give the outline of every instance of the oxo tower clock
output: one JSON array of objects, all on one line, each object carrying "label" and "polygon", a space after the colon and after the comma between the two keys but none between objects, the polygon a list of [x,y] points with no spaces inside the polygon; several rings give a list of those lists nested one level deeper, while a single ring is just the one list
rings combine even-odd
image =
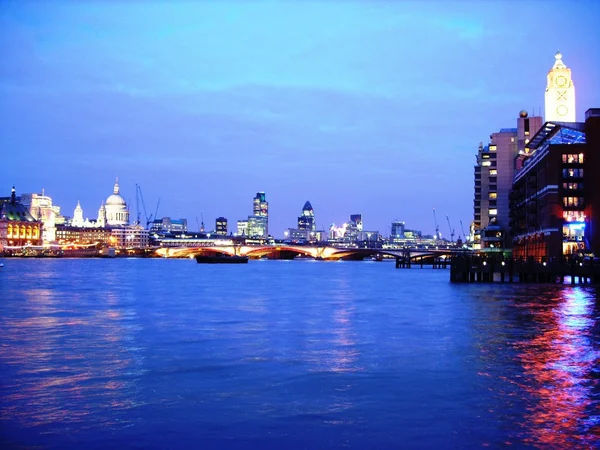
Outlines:
[{"label": "oxo tower clock", "polygon": [[555,56],[555,62],[547,76],[547,83],[545,97],[545,121],[570,122],[575,122],[575,91],[574,84],[571,77],[571,71],[563,62],[561,53],[557,52]]}]

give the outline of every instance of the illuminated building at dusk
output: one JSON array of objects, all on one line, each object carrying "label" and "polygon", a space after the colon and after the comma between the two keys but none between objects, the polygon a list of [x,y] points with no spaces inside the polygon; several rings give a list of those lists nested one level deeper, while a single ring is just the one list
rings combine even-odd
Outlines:
[{"label": "illuminated building at dusk", "polygon": [[82,245],[104,244],[108,246],[111,244],[111,229],[102,227],[79,227],[67,225],[58,225],[56,229],[56,241],[61,245],[67,245],[71,244]]},{"label": "illuminated building at dusk", "polygon": [[549,122],[576,122],[575,88],[571,76],[571,70],[562,62],[562,53],[558,52],[555,55],[555,63],[548,73],[547,78],[547,84],[545,94],[545,120]]},{"label": "illuminated building at dusk", "polygon": [[105,203],[106,221],[107,226],[123,226],[129,224],[129,211],[125,199],[120,194],[119,184],[117,178],[113,190],[113,194],[108,197]]},{"label": "illuminated building at dusk", "polygon": [[545,257],[580,256],[589,252],[600,253],[600,156],[600,109],[591,109],[586,112],[586,123],[562,123],[546,122],[530,142],[530,151],[522,169],[516,174],[511,195],[511,223],[513,238],[513,256],[518,257],[533,257],[537,259]]},{"label": "illuminated building at dusk", "polygon": [[316,229],[316,224],[315,219],[314,210],[310,202],[306,201],[303,207],[301,215],[298,217],[297,226],[298,230],[310,232],[314,232]]},{"label": "illuminated building at dusk", "polygon": [[22,204],[29,208],[29,212],[34,219],[42,221],[42,240],[46,243],[54,242],[56,239],[56,228],[57,222],[60,217],[60,207],[52,204],[52,200],[43,190],[41,194],[34,193],[22,194],[20,198]]},{"label": "illuminated building at dusk", "polygon": [[252,238],[264,238],[268,237],[268,203],[266,200],[266,196],[264,192],[258,192],[253,200],[253,215],[248,216],[247,220],[238,220],[237,225],[237,236],[244,236]]},{"label": "illuminated building at dusk", "polygon": [[226,236],[228,232],[228,223],[226,218],[224,217],[218,217],[215,222],[215,233],[218,235],[222,236]]},{"label": "illuminated building at dusk", "polygon": [[28,245],[38,246],[42,244],[42,222],[35,219],[29,212],[29,208],[17,199],[15,189],[13,186],[10,198],[0,199],[0,251],[4,250],[8,247],[18,247]]},{"label": "illuminated building at dusk", "polygon": [[165,234],[171,234],[186,233],[188,229],[187,224],[187,219],[173,219],[170,217],[164,217],[161,219],[157,219],[152,221],[150,231],[154,233]]}]

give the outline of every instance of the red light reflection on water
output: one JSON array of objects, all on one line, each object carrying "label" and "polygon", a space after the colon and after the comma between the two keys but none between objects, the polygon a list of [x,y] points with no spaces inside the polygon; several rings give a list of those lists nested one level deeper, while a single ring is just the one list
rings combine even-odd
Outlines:
[{"label": "red light reflection on water", "polygon": [[558,298],[552,300],[550,304],[521,304],[534,314],[534,320],[540,331],[530,340],[518,342],[515,347],[519,350],[519,357],[525,370],[525,378],[532,380],[521,387],[533,397],[534,403],[529,406],[524,427],[531,436],[525,439],[527,443],[548,448],[590,448],[598,440],[599,426],[591,424],[590,411],[599,407],[592,397],[595,380],[591,377],[592,370],[598,366],[600,354],[594,347],[590,338],[593,332],[594,322],[594,295],[577,288],[561,291]]}]

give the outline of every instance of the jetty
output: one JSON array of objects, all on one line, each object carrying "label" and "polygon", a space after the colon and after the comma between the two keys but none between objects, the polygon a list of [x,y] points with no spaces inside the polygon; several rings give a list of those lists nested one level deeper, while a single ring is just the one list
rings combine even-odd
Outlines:
[{"label": "jetty", "polygon": [[586,284],[600,284],[600,261],[592,259],[545,258],[537,259],[504,258],[500,256],[492,256],[465,254],[452,256],[450,267],[450,281],[460,283],[491,283],[495,282],[506,283],[553,283]]}]

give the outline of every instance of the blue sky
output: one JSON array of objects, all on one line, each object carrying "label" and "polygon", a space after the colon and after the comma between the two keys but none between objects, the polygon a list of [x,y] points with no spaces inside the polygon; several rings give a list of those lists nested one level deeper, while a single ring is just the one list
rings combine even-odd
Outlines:
[{"label": "blue sky", "polygon": [[0,187],[7,196],[13,183],[19,192],[46,192],[69,216],[80,199],[86,217],[95,218],[102,200],[111,194],[116,175],[135,216],[135,184],[140,183],[149,215],[160,199],[159,216],[186,217],[192,228],[202,211],[206,224],[212,226],[217,215],[228,217],[232,231],[236,221],[250,215],[254,193],[265,190],[270,206],[270,231],[277,237],[294,224],[306,199],[314,205],[318,227],[344,223],[352,213],[362,213],[366,228],[388,234],[390,221],[397,219],[430,235],[434,229],[432,208],[436,209],[442,232],[447,235],[446,214],[458,232],[460,219],[467,228],[472,219],[473,167],[478,144],[499,128],[514,127],[519,110],[542,111],[546,76],[558,48],[573,71],[579,121],[588,107],[600,107],[600,32],[596,23],[600,8],[596,2],[532,1],[449,2],[320,1],[314,2],[162,2],[158,1],[92,2],[0,2],[0,143],[3,165]]}]

